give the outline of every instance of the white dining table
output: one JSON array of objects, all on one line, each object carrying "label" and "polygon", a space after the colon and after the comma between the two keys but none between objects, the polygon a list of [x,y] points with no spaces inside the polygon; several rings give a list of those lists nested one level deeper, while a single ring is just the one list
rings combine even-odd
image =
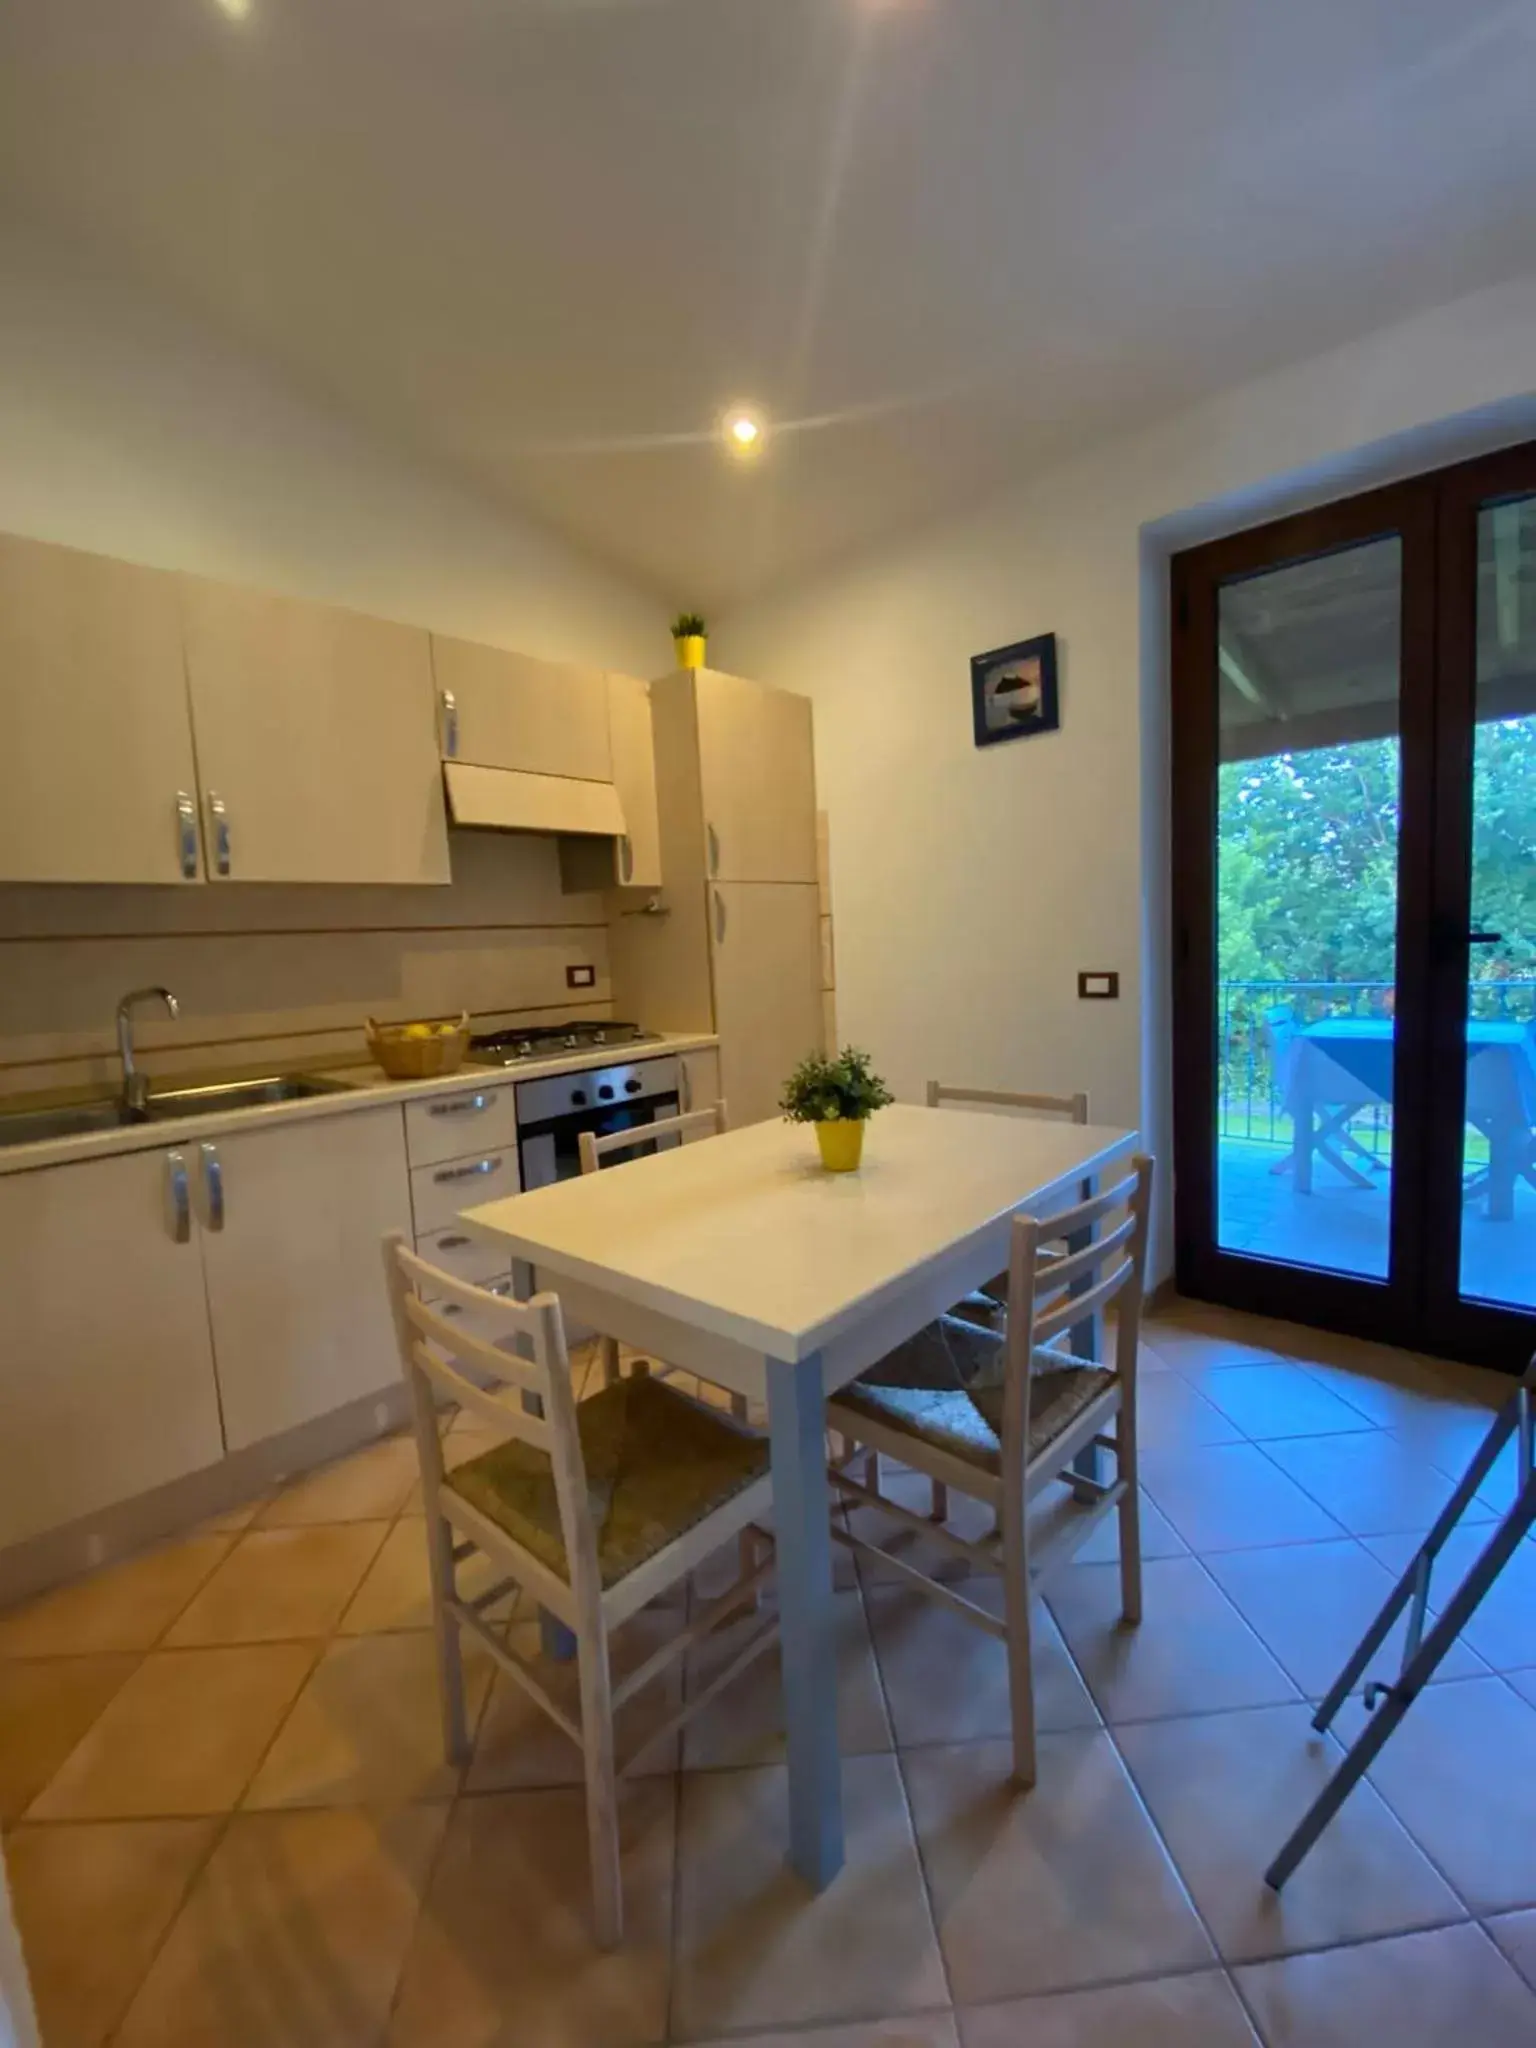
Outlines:
[{"label": "white dining table", "polygon": [[768,1406],[787,1749],[791,1862],[812,1886],[824,1887],[842,1866],[844,1850],[836,1710],[829,1501],[824,1432],[824,1398],[1006,1266],[1010,1218],[1021,1209],[1044,1216],[1075,1203],[1105,1169],[1132,1153],[1136,1134],[1124,1130],[896,1104],[870,1122],[859,1172],[837,1176],[821,1169],[813,1132],[780,1122],[755,1124],[461,1212],[463,1227],[509,1251],[519,1284],[557,1292],[568,1318]]}]

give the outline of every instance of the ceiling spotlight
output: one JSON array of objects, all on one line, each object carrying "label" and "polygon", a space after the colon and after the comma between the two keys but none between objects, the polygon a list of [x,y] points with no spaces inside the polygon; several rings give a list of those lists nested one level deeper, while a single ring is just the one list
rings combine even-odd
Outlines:
[{"label": "ceiling spotlight", "polygon": [[251,12],[252,0],[215,0],[218,10],[231,20],[242,21],[248,18]]},{"label": "ceiling spotlight", "polygon": [[746,407],[736,406],[728,409],[722,419],[722,433],[728,452],[738,459],[753,457],[761,451],[765,438],[765,429],[761,417],[754,411]]}]

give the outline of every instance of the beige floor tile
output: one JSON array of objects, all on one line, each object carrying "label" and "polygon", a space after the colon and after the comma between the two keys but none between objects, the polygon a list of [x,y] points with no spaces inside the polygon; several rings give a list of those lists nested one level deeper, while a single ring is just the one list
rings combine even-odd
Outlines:
[{"label": "beige floor tile", "polygon": [[1207,1399],[1202,1392],[1175,1371],[1153,1372],[1138,1383],[1139,1444],[1142,1451],[1182,1448],[1239,1441],[1244,1434],[1229,1417]]},{"label": "beige floor tile", "polygon": [[[782,1672],[777,1644],[768,1648],[687,1726],[683,1737],[684,1768],[690,1770],[779,1763],[784,1757]],[[840,1749],[845,1756],[886,1752],[893,1743],[862,1597],[857,1591],[833,1594]],[[685,1680],[688,1698],[696,1697],[731,1660],[772,1611],[767,1603],[761,1612],[731,1620],[688,1653]]]},{"label": "beige floor tile", "polygon": [[1040,1737],[1038,1784],[1026,1793],[1010,1782],[1011,1751],[998,1743],[905,1752],[902,1764],[955,2005],[960,2006],[1083,1987],[1106,1980],[1200,1968],[1212,1960],[1209,1941],[1106,1733],[1074,1732]]},{"label": "beige floor tile", "polygon": [[1190,1322],[1173,1323],[1159,1318],[1145,1318],[1142,1327],[1142,1344],[1167,1367],[1198,1384],[1206,1373],[1225,1367],[1274,1360],[1276,1353],[1268,1342],[1247,1338],[1240,1326],[1201,1328]]},{"label": "beige floor tile", "polygon": [[150,1649],[165,1632],[232,1546],[227,1536],[207,1534],[164,1545],[61,1587],[36,1600],[0,1613],[0,1656],[15,1657],[93,1654]]},{"label": "beige floor tile", "polygon": [[1536,1989],[1536,1909],[1493,1918],[1486,1922],[1487,1930],[1506,1957],[1529,1985]]},{"label": "beige floor tile", "polygon": [[[458,1788],[459,1769],[445,1763],[433,1636],[424,1631],[337,1639],[326,1650],[278,1735],[245,1799],[249,1808],[390,1803],[448,1797]],[[473,1734],[488,1690],[492,1667],[489,1655],[472,1643],[465,1647],[465,1676],[470,1730]]]},{"label": "beige floor tile", "polygon": [[213,1839],[216,1822],[159,1820],[60,1827],[23,1827],[8,1838],[5,1850],[14,1909],[46,2048],[96,2048],[120,2019]]},{"label": "beige floor tile", "polygon": [[[1002,1642],[915,1590],[880,1586],[865,1598],[897,1744],[901,1747],[1008,1737],[1011,1731],[1006,1648]],[[1032,1619],[1032,1656],[1037,1727],[1052,1730],[1097,1727],[1099,1716],[1064,1647],[1050,1611],[1037,1598]],[[1004,1610],[1001,1580],[986,1580],[967,1585],[964,1596],[999,1617]]]},{"label": "beige floor tile", "polygon": [[265,1489],[253,1498],[212,1514],[199,1524],[193,1533],[205,1533],[237,1535],[248,1529],[273,1498],[273,1489]]},{"label": "beige floor tile", "polygon": [[1296,1363],[1219,1367],[1201,1379],[1201,1393],[1249,1437],[1258,1441],[1365,1430],[1374,1426],[1369,1417]]},{"label": "beige floor tile", "polygon": [[925,2016],[858,2023],[850,2025],[731,2037],[729,2041],[699,2044],[699,2048],[960,2048],[954,2018],[947,2013]]},{"label": "beige floor tile", "polygon": [[[1342,1435],[1273,1442],[1265,1447],[1269,1455],[1349,1532],[1358,1536],[1429,1529],[1453,1492],[1455,1483],[1392,1431],[1377,1431],[1362,1435]],[[1467,1520],[1490,1520],[1494,1509],[1474,1501]]]},{"label": "beige floor tile", "polygon": [[[1394,1578],[1358,1541],[1342,1541],[1213,1554],[1205,1561],[1212,1576],[1306,1695],[1317,1699],[1326,1693],[1392,1590]],[[1476,1675],[1485,1668],[1473,1653],[1458,1645],[1440,1668],[1443,1677]],[[1380,1651],[1372,1672],[1394,1673],[1400,1661],[1406,1616]],[[1413,1548],[1415,1538],[1400,1539]]]},{"label": "beige floor tile", "polygon": [[[1144,1563],[1157,1558],[1189,1555],[1189,1548],[1143,1489],[1140,1506],[1140,1544]],[[1051,1489],[1031,1506],[1029,1518],[1032,1543],[1042,1546],[1083,1512],[1065,1487]],[[1119,1527],[1117,1514],[1110,1512],[1101,1518],[1073,1555],[1074,1563],[1116,1562],[1119,1555]]]},{"label": "beige floor tile", "polygon": [[1052,1577],[1046,1595],[1068,1647],[1102,1714],[1110,1723],[1293,1700],[1297,1689],[1196,1558],[1156,1560],[1143,1565],[1143,1620],[1131,1627],[1122,1622],[1119,1565],[1074,1565]]},{"label": "beige floor tile", "polygon": [[1225,1959],[1251,1960],[1333,1943],[1366,1939],[1463,1917],[1460,1904],[1368,1784],[1359,1785],[1278,1897],[1263,1883],[1262,1872],[1333,1772],[1342,1752],[1327,1738],[1313,1734],[1306,1706],[1279,1706],[1179,1720],[1135,1723],[1117,1729],[1115,1739]]},{"label": "beige floor tile", "polygon": [[1536,1998],[1479,1928],[1465,1925],[1321,1953],[1293,1957],[1239,1970],[1237,1982],[1257,2017],[1268,2048],[1357,2048],[1360,2043],[1390,2043],[1392,2048],[1443,2048],[1449,2042],[1475,2043],[1477,2048],[1527,2048],[1536,2038]]},{"label": "beige floor tile", "polygon": [[[677,1604],[680,1591],[691,1596],[693,1612],[712,1599],[724,1594],[739,1576],[738,1538],[732,1537],[701,1564],[690,1576],[687,1586],[670,1589],[656,1604]],[[834,1592],[857,1590],[859,1578],[852,1553],[846,1547],[834,1544],[831,1550],[831,1576]],[[772,1533],[771,1510],[758,1518],[758,1526]]]},{"label": "beige floor tile", "polygon": [[[1460,1675],[1451,1668],[1459,1653],[1463,1672],[1469,1671],[1466,1650],[1498,1671],[1512,1671],[1536,1665],[1536,1543],[1522,1542],[1461,1632],[1457,1648],[1440,1668],[1445,1676]],[[1458,1528],[1445,1543],[1434,1565],[1431,1579],[1432,1607],[1438,1612],[1446,1603],[1494,1533],[1490,1525]],[[1364,1539],[1366,1549],[1381,1562],[1391,1580],[1405,1572],[1419,1548],[1420,1536],[1399,1534]]]},{"label": "beige floor tile", "polygon": [[864,1756],[845,1760],[842,1785],[848,1861],[826,1890],[813,1894],[787,1866],[787,1772],[781,1767],[684,1775],[680,1816],[674,2032],[683,2038],[943,2008],[948,1999],[897,1766],[892,1757]]},{"label": "beige floor tile", "polygon": [[1270,1460],[1267,1451],[1247,1443],[1145,1453],[1140,1463],[1143,1487],[1185,1541],[1196,1553],[1338,1537],[1341,1526]]},{"label": "beige floor tile", "polygon": [[[583,1754],[506,1672],[496,1672],[465,1784],[473,1792],[549,1786],[580,1786],[584,1781]],[[679,1710],[682,1694],[682,1658],[678,1659],[620,1711],[616,1723],[617,1754],[620,1764]],[[623,1626],[610,1641],[610,1670],[615,1679],[625,1676],[679,1629],[681,1615],[645,1611]],[[576,1660],[540,1660],[540,1634],[537,1622],[514,1624],[509,1646],[526,1660],[539,1660],[539,1678],[571,1717],[579,1721],[579,1680]],[[641,1776],[670,1772],[677,1768],[678,1744],[676,1738],[658,1743],[638,1767]]]},{"label": "beige floor tile", "polygon": [[[1536,1905],[1536,1711],[1500,1680],[1490,1677],[1433,1686],[1418,1697],[1371,1767],[1369,1780],[1475,1913],[1490,1913]],[[1365,1725],[1361,1702],[1351,1699],[1338,1717],[1337,1734],[1346,1743]]]},{"label": "beige floor tile", "polygon": [[137,1655],[122,1655],[0,1662],[0,1823],[14,1822],[44,1787],[136,1667]]},{"label": "beige floor tile", "polygon": [[[346,1635],[431,1627],[432,1615],[424,1517],[419,1516],[406,1516],[391,1527],[337,1627]],[[488,1589],[502,1575],[481,1552],[460,1564],[456,1578],[461,1595],[471,1598]],[[496,1620],[511,1618],[512,1595],[495,1609]]]},{"label": "beige floor tile", "polygon": [[240,1539],[166,1636],[169,1647],[324,1637],[335,1627],[384,1540],[389,1527],[384,1521],[256,1529]]},{"label": "beige floor tile", "polygon": [[309,1645],[286,1644],[153,1652],[122,1687],[29,1810],[33,1819],[94,1819],[213,1814],[233,1809],[309,1670],[315,1652]]},{"label": "beige floor tile", "polygon": [[237,1816],[204,1871],[129,2010],[113,2048],[335,2048],[335,2044],[373,2043],[382,2029],[416,1923],[421,1897],[447,1822],[447,1806],[420,1805],[402,1809]]},{"label": "beige floor tile", "polygon": [[[943,1582],[955,1583],[975,1577],[995,1575],[995,1565],[980,1565],[953,1554],[916,1531],[902,1527],[880,1511],[854,1502],[846,1508],[847,1524],[852,1533],[891,1552],[895,1556]],[[880,1484],[882,1492],[897,1504],[927,1519],[931,1515],[932,1489],[928,1478],[882,1459]],[[971,1543],[985,1539],[996,1525],[992,1509],[953,1488],[949,1494],[947,1528],[956,1536]],[[856,1582],[866,1590],[875,1586],[903,1584],[899,1571],[882,1561],[860,1554],[856,1560]],[[855,1554],[841,1549],[833,1554],[835,1568],[840,1558],[854,1565]],[[862,1483],[864,1472],[857,1467],[853,1475]]]},{"label": "beige floor tile", "polygon": [[1231,1985],[1220,1972],[1209,1972],[1050,1996],[966,2011],[959,2016],[963,2048],[1094,2048],[1257,2048],[1257,2038]]},{"label": "beige floor tile", "polygon": [[666,2038],[673,1883],[675,1790],[668,1780],[644,1780],[624,1788],[619,1805],[625,1912],[624,1946],[606,1954],[594,1945],[584,1797],[575,1790],[549,1789],[465,1798],[456,1806],[404,1973],[388,2038],[393,2048],[637,2048]]},{"label": "beige floor tile", "polygon": [[1505,1674],[1506,1681],[1520,1697],[1536,1707],[1536,1669],[1524,1669],[1509,1672]]},{"label": "beige floor tile", "polygon": [[266,1527],[390,1519],[402,1508],[418,1473],[416,1446],[411,1436],[390,1436],[289,1482],[262,1511],[261,1522]]}]

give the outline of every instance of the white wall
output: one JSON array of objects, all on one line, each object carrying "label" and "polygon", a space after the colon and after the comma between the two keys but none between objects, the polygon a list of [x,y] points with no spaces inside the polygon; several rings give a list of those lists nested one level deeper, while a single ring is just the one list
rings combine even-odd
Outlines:
[{"label": "white wall", "polygon": [[553,657],[656,674],[670,659],[666,606],[532,526],[388,450],[322,406],[309,403],[232,349],[116,283],[92,275],[81,258],[13,230],[0,231],[0,530],[312,597]]},{"label": "white wall", "polygon": [[[1036,477],[1027,486],[873,559],[728,616],[715,630],[711,656],[723,666],[810,692],[816,701],[819,795],[830,814],[841,1036],[869,1045],[900,1096],[916,1098],[927,1075],[978,1085],[1090,1090],[1095,1120],[1138,1124],[1162,1160],[1170,1156],[1167,1004],[1166,553],[1174,546],[1536,432],[1536,277],[1527,277],[1422,315],[1232,392]],[[970,734],[970,655],[1051,629],[1060,636],[1063,729],[1056,735],[976,751]],[[1123,996],[1117,1005],[1076,1000],[1078,968],[1118,968]],[[1171,1239],[1165,1202],[1158,1229],[1158,1274],[1169,1268]]]}]

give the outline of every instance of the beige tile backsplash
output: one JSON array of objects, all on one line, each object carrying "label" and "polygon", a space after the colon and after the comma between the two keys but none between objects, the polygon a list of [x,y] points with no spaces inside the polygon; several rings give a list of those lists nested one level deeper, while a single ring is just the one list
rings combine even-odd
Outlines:
[{"label": "beige tile backsplash", "polygon": [[[0,886],[0,1095],[74,1084],[110,1084],[116,1072],[113,1012],[123,991],[151,983],[170,985],[182,1005],[177,1023],[145,1009],[135,1030],[147,1071],[164,1073],[271,1061],[338,1064],[363,1054],[363,1021],[470,1011],[480,1021],[611,1010],[607,928],[602,897],[561,893],[556,840],[531,835],[452,834],[453,884],[441,889],[204,886],[195,889]],[[568,991],[564,970],[580,963],[596,967],[593,990]]]}]

